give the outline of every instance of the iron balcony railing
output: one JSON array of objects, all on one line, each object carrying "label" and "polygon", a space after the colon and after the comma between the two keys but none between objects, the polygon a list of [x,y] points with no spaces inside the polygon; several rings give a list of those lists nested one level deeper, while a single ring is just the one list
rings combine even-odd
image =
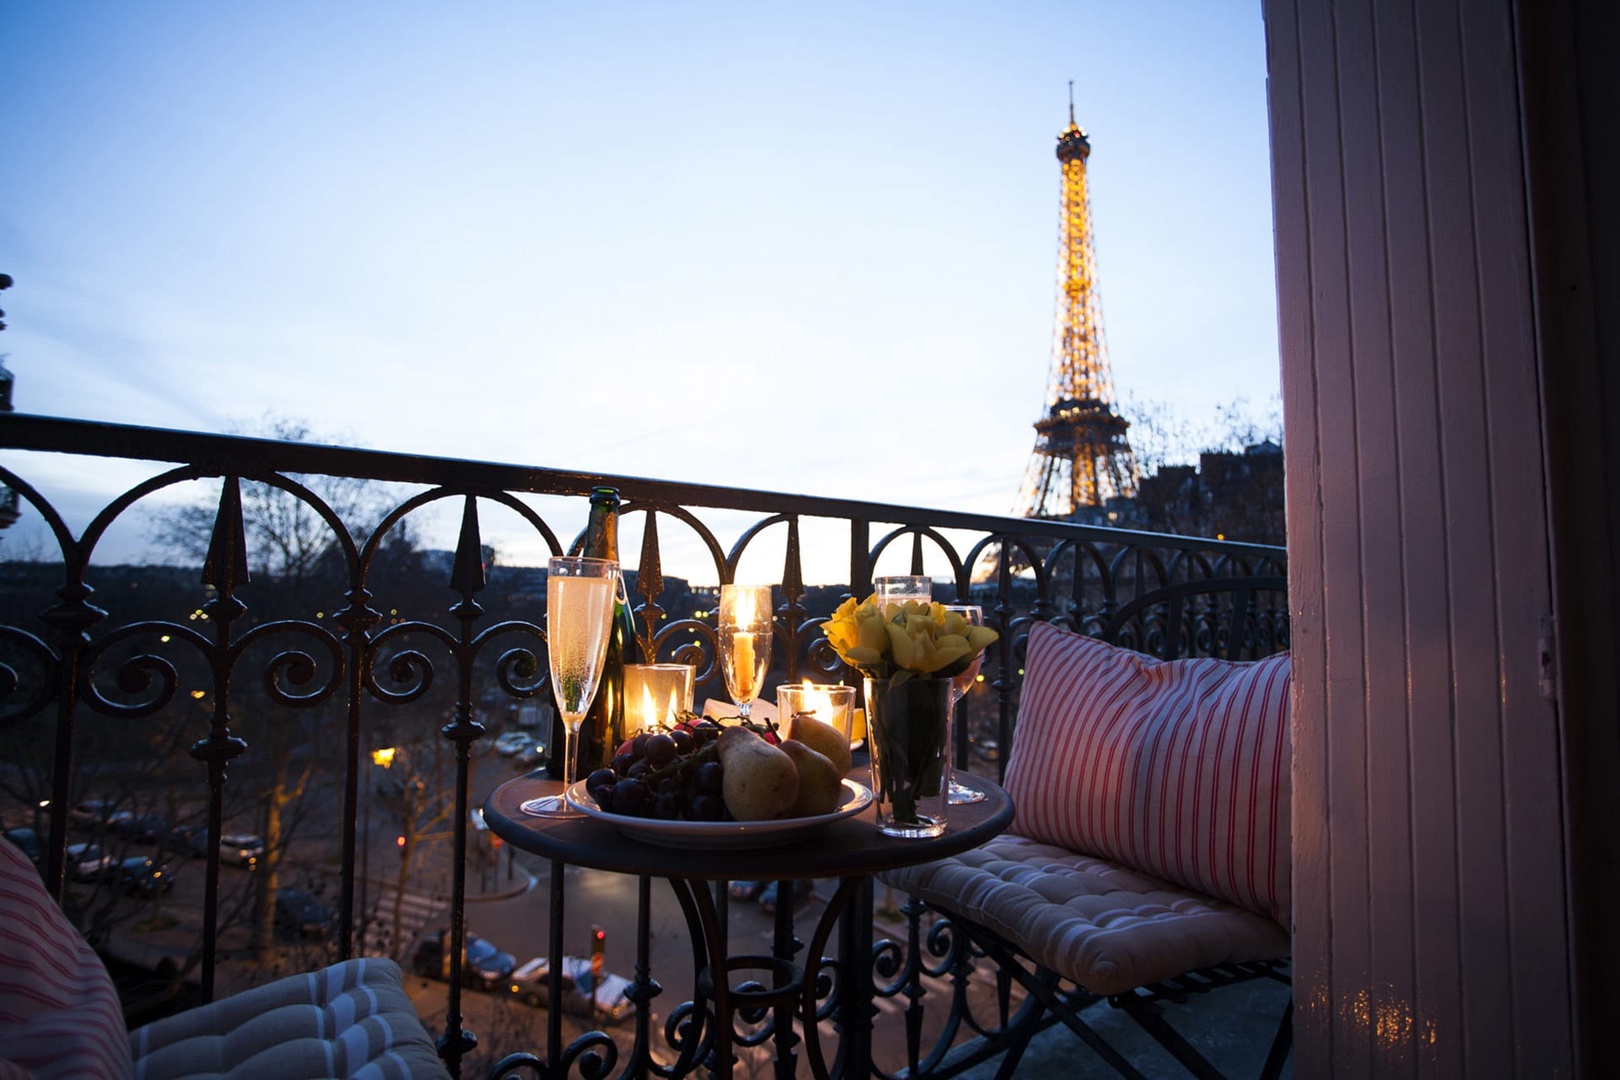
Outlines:
[{"label": "iron balcony railing", "polygon": [[[443,793],[417,778],[390,791],[405,831],[435,821],[449,834],[450,988],[442,1051],[454,1072],[466,1047],[460,993],[469,861],[469,764],[493,706],[545,695],[544,635],[533,592],[493,597],[483,521],[497,514],[541,552],[563,554],[594,485],[618,487],[642,657],[696,664],[700,696],[724,697],[715,662],[713,589],[672,590],[675,570],[707,583],[732,581],[746,560],[751,581],[775,580],[777,678],[852,679],[817,629],[829,595],[866,594],[875,572],[935,574],[937,591],[979,604],[1002,635],[986,662],[975,723],[958,725],[956,752],[987,768],[1003,768],[1013,739],[1022,652],[1031,621],[1048,620],[1093,633],[1136,596],[1178,582],[1247,576],[1278,590],[1286,570],[1282,548],[886,504],[14,414],[0,414],[0,484],[16,494],[20,514],[46,524],[49,549],[16,552],[2,563],[9,596],[0,620],[0,738],[7,742],[0,787],[7,815],[31,813],[43,840],[42,874],[58,899],[82,865],[69,858],[73,808],[130,779],[142,755],[160,754],[158,730],[190,758],[191,782],[154,772],[167,805],[195,808],[204,869],[202,939],[187,961],[204,1000],[214,997],[221,958],[221,841],[232,822],[265,820],[264,791],[273,788],[284,812],[306,802],[337,823],[335,953],[346,959],[365,946],[356,918],[372,836],[371,739],[420,740],[449,776]],[[156,578],[107,565],[104,548],[133,534],[150,545],[159,536],[170,570]],[[451,508],[454,554],[437,564],[421,553],[419,520]],[[1261,654],[1286,643],[1287,613],[1277,590],[1252,624]],[[85,479],[141,475],[92,507],[81,505]],[[806,582],[807,550],[840,550],[827,582]],[[1218,648],[1188,611],[1189,651]],[[335,778],[326,792],[300,784],[321,774]],[[292,846],[269,836],[273,866]]]}]

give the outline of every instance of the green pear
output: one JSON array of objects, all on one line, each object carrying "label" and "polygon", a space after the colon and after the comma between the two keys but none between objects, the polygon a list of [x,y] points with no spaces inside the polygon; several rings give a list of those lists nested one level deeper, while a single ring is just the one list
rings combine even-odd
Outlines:
[{"label": "green pear", "polygon": [[840,779],[847,776],[852,766],[852,755],[849,740],[835,727],[808,713],[798,713],[793,716],[789,737],[801,743],[828,758],[835,768]]},{"label": "green pear", "polygon": [[792,759],[781,748],[772,745],[752,731],[739,725],[726,727],[718,738],[718,752],[723,771],[722,794],[725,805],[733,818],[739,821],[769,820],[790,815],[798,796],[798,771]]},{"label": "green pear", "polygon": [[787,739],[780,744],[780,748],[792,761],[798,773],[798,795],[790,814],[795,817],[814,816],[830,813],[837,809],[842,785],[836,766],[824,755],[797,739]]}]

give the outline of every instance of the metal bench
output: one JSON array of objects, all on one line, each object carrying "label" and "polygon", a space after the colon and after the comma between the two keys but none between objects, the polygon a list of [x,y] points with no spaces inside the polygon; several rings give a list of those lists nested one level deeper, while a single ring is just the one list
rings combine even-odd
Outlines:
[{"label": "metal bench", "polygon": [[[1258,978],[1288,983],[1286,667],[1287,619],[1282,579],[1228,579],[1171,585],[1123,606],[1096,637],[1137,653],[1034,630],[1022,693],[1007,786],[1021,802],[1013,831],[961,856],[882,876],[885,883],[908,894],[909,935],[904,953],[879,951],[890,993],[909,998],[907,1076],[948,1077],[1000,1054],[999,1076],[1011,1076],[1036,1032],[1061,1022],[1123,1077],[1144,1075],[1080,1015],[1087,1007],[1105,1000],[1130,1018],[1196,1077],[1219,1077],[1219,1070],[1164,1019],[1162,1006]],[[1099,769],[1100,752],[1092,747],[1082,779],[1051,733],[1072,730],[1029,714],[1062,710],[1053,695],[1087,696],[1094,668],[1073,669],[1073,683],[1055,684],[1036,665],[1055,663],[1062,646],[1066,663],[1077,664],[1076,652],[1108,673],[1107,693],[1155,693],[1169,671],[1158,661],[1205,657],[1175,669],[1187,678],[1271,679],[1272,702],[1264,724],[1233,735],[1234,724],[1222,723],[1220,741],[1181,756],[1208,770],[1253,770],[1254,761],[1221,750],[1241,737],[1263,738],[1279,783],[1264,796],[1279,804],[1270,819],[1281,845],[1269,852],[1280,896],[1217,875],[1207,889],[1230,894],[1225,899],[1186,884],[1198,875],[1151,872],[1179,864],[1147,838],[1134,847],[1152,859],[1132,858],[1130,809],[1111,824],[1122,840],[1099,828],[1089,851],[1025,834],[1051,834],[1075,804],[1096,810],[1083,787],[1132,784]],[[1143,723],[1107,743],[1135,773],[1136,817],[1168,814],[1169,797],[1155,788],[1154,753],[1164,757],[1178,723],[1186,730],[1228,719],[1197,714],[1225,700],[1201,684],[1155,726]],[[925,978],[950,980],[950,1013],[927,1054],[921,1044]],[[969,987],[982,959],[994,971],[993,1021],[975,1016]],[[1291,1047],[1291,1003],[1280,1018],[1261,1075],[1278,1076]],[[1210,835],[1255,824],[1235,812],[1224,824],[1209,823]],[[1099,726],[1113,705],[1087,705],[1076,714]],[[1060,799],[1047,799],[1049,788],[1063,788]],[[1026,994],[1014,1009],[1014,985]],[[1269,656],[1262,664],[1229,665]]]}]

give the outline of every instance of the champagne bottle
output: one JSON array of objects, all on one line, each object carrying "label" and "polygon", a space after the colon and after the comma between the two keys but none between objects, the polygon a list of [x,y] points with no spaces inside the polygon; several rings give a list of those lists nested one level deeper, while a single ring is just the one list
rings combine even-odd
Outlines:
[{"label": "champagne bottle", "polygon": [[[625,737],[624,694],[624,665],[630,657],[634,641],[633,616],[627,604],[616,598],[610,633],[599,686],[579,731],[576,778],[583,779],[596,769],[608,765]],[[597,487],[590,496],[591,510],[580,554],[586,557],[618,561],[617,524],[620,500],[618,491],[610,487]],[[562,747],[566,744],[559,710],[554,716],[547,772],[554,779],[563,779]]]}]

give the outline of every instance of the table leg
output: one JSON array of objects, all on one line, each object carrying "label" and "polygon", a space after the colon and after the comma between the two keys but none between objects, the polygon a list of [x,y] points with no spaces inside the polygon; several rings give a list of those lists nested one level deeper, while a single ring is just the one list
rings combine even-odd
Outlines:
[{"label": "table leg", "polygon": [[[827,1006],[839,1027],[844,1065],[840,1075],[852,1078],[862,1077],[861,1061],[869,1062],[871,1000],[870,947],[851,946],[847,939],[852,930],[849,921],[861,918],[859,906],[862,878],[852,877],[842,879],[813,930],[804,967],[804,988],[800,1011],[805,1032],[805,1045],[812,1075],[817,1080],[827,1080],[830,1073],[820,1039],[819,1021],[822,1017],[822,997],[832,994]],[[837,979],[824,986],[824,951],[836,925],[840,931],[840,956],[831,963]],[[866,939],[870,942],[870,908],[866,909]],[[851,948],[860,952],[861,959],[850,963]],[[848,1062],[856,1061],[853,1073]]]},{"label": "table leg", "polygon": [[563,1050],[562,1025],[563,1002],[564,890],[566,864],[553,859],[550,870],[550,928],[548,986],[547,1057],[549,1076],[560,1076]]},{"label": "table leg", "polygon": [[872,1026],[876,1011],[873,1004],[874,986],[872,973],[874,880],[869,875],[856,878],[847,878],[841,886],[850,888],[853,894],[852,900],[842,914],[840,926],[840,964],[845,985],[841,987],[840,1025],[844,1040],[844,1057],[843,1080],[865,1080],[872,1075]]},{"label": "table leg", "polygon": [[[799,1039],[792,1027],[798,1002],[797,998],[783,997],[775,1009],[775,1070],[778,1080],[792,1080],[796,1074],[797,1056],[794,1048]],[[779,960],[791,964],[802,943],[794,935],[793,913],[795,881],[783,880],[776,883],[777,902],[774,914],[773,955]],[[806,1025],[813,1026],[813,1013],[806,1017]],[[815,1038],[814,1032],[807,1028],[806,1038]]]},{"label": "table leg", "polygon": [[631,1056],[629,1075],[639,1080],[647,1077],[650,1046],[649,1002],[661,992],[661,986],[650,974],[650,879],[642,875],[638,880],[638,906],[635,980],[628,994],[636,1005],[634,1045]]},{"label": "table leg", "polygon": [[693,954],[693,969],[697,974],[691,1000],[679,1006],[666,1029],[674,1033],[679,1058],[667,1071],[671,1076],[686,1076],[699,1062],[706,1061],[712,1076],[720,1073],[718,1057],[713,1048],[718,1026],[709,1006],[713,989],[706,989],[707,981],[703,976],[714,960],[713,942],[706,932],[699,896],[703,896],[712,910],[713,900],[707,896],[705,883],[669,877],[668,883],[682,909]]}]

